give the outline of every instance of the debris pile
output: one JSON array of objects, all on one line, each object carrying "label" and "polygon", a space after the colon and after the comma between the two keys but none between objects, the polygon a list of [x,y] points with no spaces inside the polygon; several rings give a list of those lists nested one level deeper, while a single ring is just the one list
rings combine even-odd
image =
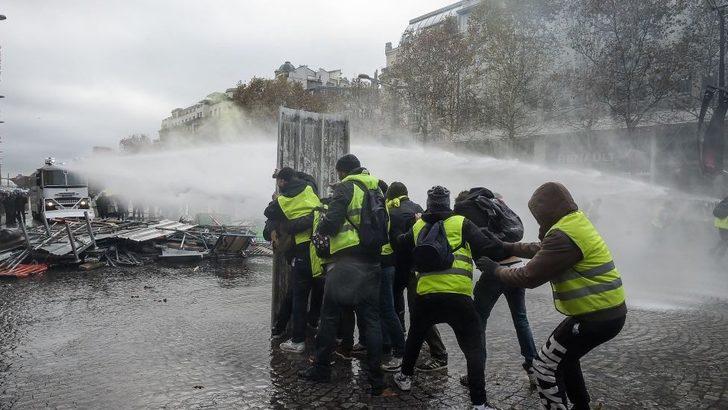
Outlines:
[{"label": "debris pile", "polygon": [[81,270],[90,270],[105,266],[139,266],[152,261],[172,263],[194,262],[209,258],[219,259],[240,258],[256,255],[268,255],[266,244],[255,243],[255,232],[248,225],[198,225],[181,221],[164,220],[152,221],[123,221],[111,219],[90,220],[87,215],[81,220],[64,219],[47,221],[42,225],[33,227],[20,226],[21,235],[7,231],[0,231],[0,239],[4,234],[7,239],[0,244],[0,276],[24,277],[60,265],[78,265]]}]

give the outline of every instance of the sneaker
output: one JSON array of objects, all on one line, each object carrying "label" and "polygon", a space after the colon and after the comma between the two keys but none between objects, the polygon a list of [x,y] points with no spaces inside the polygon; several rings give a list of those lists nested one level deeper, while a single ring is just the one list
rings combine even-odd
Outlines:
[{"label": "sneaker", "polygon": [[331,381],[331,377],[330,373],[328,374],[322,374],[321,372],[317,371],[315,367],[312,366],[298,372],[298,377],[307,380],[315,382],[323,383],[327,383]]},{"label": "sneaker", "polygon": [[429,372],[441,370],[447,368],[447,362],[431,358],[422,363],[416,366],[417,370],[424,372]]},{"label": "sneaker", "polygon": [[398,372],[398,373],[394,375],[393,380],[394,382],[400,390],[406,391],[410,391],[411,390],[411,386],[412,380],[411,376],[407,376],[400,372]]},{"label": "sneaker", "polygon": [[388,372],[392,372],[399,371],[401,368],[402,362],[402,358],[394,357],[393,357],[381,365],[381,369]]},{"label": "sneaker", "polygon": [[334,352],[337,356],[345,360],[352,360],[353,357],[351,349],[344,348],[340,346],[339,345]]},{"label": "sneaker", "polygon": [[493,407],[486,402],[485,404],[477,405],[473,405],[472,409],[475,410],[498,410],[494,407]]},{"label": "sneaker", "polygon": [[366,350],[366,346],[360,343],[356,343],[352,348],[352,354],[356,355],[361,354],[366,354],[367,348]]},{"label": "sneaker", "polygon": [[522,365],[527,374],[528,379],[531,387],[537,387],[538,383],[537,382],[535,371],[531,363],[525,363]]},{"label": "sneaker", "polygon": [[295,353],[299,354],[304,352],[305,348],[305,342],[296,343],[291,339],[289,339],[279,345],[280,349],[287,352]]}]

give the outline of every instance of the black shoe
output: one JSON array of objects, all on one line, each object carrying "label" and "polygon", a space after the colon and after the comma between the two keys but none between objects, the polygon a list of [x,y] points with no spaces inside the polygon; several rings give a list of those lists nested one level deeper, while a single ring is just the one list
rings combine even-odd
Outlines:
[{"label": "black shoe", "polygon": [[315,367],[311,366],[303,370],[300,370],[298,373],[299,378],[305,379],[311,381],[321,383],[328,383],[331,381],[331,377],[330,373],[326,374],[321,374],[323,373],[315,368]]},{"label": "black shoe", "polygon": [[423,372],[430,372],[442,370],[447,368],[447,361],[444,361],[431,358],[420,364],[416,366],[416,369]]},{"label": "black shoe", "polygon": [[459,380],[460,384],[466,387],[469,387],[469,383],[468,376],[466,375],[464,375],[459,378]]},{"label": "black shoe", "polygon": [[352,360],[353,357],[351,349],[347,349],[340,346],[334,351],[335,355],[345,360]]}]

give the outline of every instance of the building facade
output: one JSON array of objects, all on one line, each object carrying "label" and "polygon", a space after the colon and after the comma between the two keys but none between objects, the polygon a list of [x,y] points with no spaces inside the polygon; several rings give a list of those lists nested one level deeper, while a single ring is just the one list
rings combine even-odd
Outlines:
[{"label": "building facade", "polygon": [[289,61],[285,61],[274,73],[276,78],[284,78],[291,82],[295,82],[300,84],[306,90],[314,92],[329,88],[340,88],[349,86],[349,81],[342,74],[341,69],[331,70],[326,70],[322,68],[314,70],[305,65],[301,65],[296,67]]},{"label": "building facade", "polygon": [[214,92],[208,95],[207,97],[193,105],[185,108],[176,108],[171,112],[171,116],[163,119],[159,133],[160,140],[164,141],[174,134],[183,135],[191,135],[198,134],[201,128],[210,126],[220,122],[215,120],[226,118],[237,112],[232,99],[235,88],[230,88],[223,92]]},{"label": "building facade", "polygon": [[[411,19],[408,24],[402,35],[402,38],[409,33],[414,33],[441,25],[448,19],[455,18],[461,33],[466,30],[469,17],[474,9],[482,0],[462,0],[444,7]],[[392,42],[385,43],[385,50],[386,66],[388,67],[392,65],[396,59],[397,51],[398,47],[394,47]]]}]

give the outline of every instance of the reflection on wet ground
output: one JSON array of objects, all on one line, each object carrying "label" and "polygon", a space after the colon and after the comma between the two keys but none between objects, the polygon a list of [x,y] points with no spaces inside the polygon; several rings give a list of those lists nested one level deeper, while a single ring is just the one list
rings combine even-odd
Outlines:
[{"label": "reflection on wet ground", "polygon": [[[61,271],[31,280],[0,282],[0,407],[72,407],[93,408],[188,407],[423,407],[467,407],[467,391],[456,380],[466,367],[450,330],[442,328],[451,357],[448,372],[417,375],[412,393],[382,400],[367,397],[366,381],[357,362],[336,362],[334,383],[319,385],[298,381],[295,374],[307,357],[282,353],[269,341],[270,259],[252,258],[246,261],[196,267],[159,267],[101,269],[90,272]],[[717,301],[698,309],[665,311],[631,310],[626,328],[616,340],[594,351],[583,363],[594,400],[604,401],[606,408],[643,407],[682,408],[716,406],[728,403],[728,374],[725,370],[728,325],[728,305]],[[518,347],[505,302],[500,301],[490,319],[488,333],[489,356],[487,374],[489,397],[498,407],[537,408],[538,400],[521,371]],[[538,345],[560,320],[546,294],[532,292],[527,304]]]}]

